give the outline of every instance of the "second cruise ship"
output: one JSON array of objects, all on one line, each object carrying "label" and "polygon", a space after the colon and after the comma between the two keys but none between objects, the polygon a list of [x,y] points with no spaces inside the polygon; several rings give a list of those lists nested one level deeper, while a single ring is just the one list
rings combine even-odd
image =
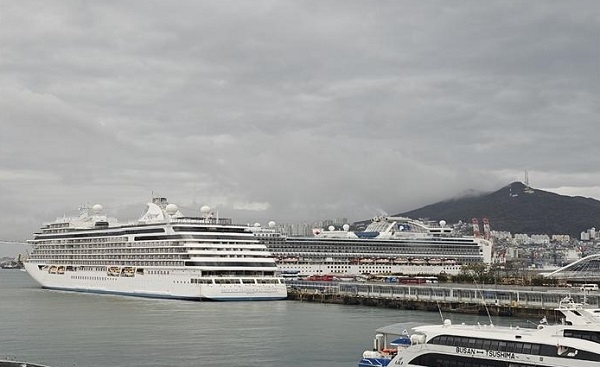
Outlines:
[{"label": "second cruise ship", "polygon": [[331,227],[326,231],[317,230],[312,237],[283,236],[275,230],[273,221],[268,228],[262,228],[257,225],[253,228],[254,232],[275,256],[280,271],[286,275],[296,275],[300,276],[323,275],[343,276],[367,274],[396,274],[417,275],[458,274],[463,265],[474,263],[490,264],[492,256],[492,242],[480,237],[459,236],[443,221],[435,223],[403,217],[385,216],[376,216],[364,231],[350,231],[347,223],[340,231]]}]

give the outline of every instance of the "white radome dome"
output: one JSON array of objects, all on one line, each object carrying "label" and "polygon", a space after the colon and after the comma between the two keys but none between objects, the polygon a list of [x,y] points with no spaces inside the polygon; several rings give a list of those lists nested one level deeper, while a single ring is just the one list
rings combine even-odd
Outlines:
[{"label": "white radome dome", "polygon": [[445,220],[441,220],[439,223],[439,224],[441,227],[445,227],[446,223],[446,222]]},{"label": "white radome dome", "polygon": [[334,231],[335,227],[332,225],[328,227],[329,232],[330,231]]},{"label": "white radome dome", "polygon": [[254,222],[254,227],[258,227],[257,228],[262,226],[259,224],[261,223],[256,222],[255,224]]},{"label": "white radome dome", "polygon": [[276,223],[273,221],[269,221],[268,226],[271,228],[275,227]]},{"label": "white radome dome", "polygon": [[343,227],[344,231],[348,231],[350,227],[349,224],[344,224]]},{"label": "white radome dome", "polygon": [[173,204],[168,204],[165,209],[166,211],[169,215],[173,215],[177,213],[178,209],[177,205]]},{"label": "white radome dome", "polygon": [[207,214],[211,211],[211,208],[208,206],[202,206],[200,210],[202,213]]},{"label": "white radome dome", "polygon": [[92,209],[96,214],[101,212],[103,209],[102,205],[98,204],[94,204],[96,205],[93,205]]}]

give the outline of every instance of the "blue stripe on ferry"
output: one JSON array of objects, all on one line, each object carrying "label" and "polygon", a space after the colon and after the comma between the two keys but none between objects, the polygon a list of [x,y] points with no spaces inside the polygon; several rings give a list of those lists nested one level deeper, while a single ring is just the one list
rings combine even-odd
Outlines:
[{"label": "blue stripe on ferry", "polygon": [[63,291],[83,293],[102,294],[116,295],[125,296],[145,298],[166,299],[191,300],[192,301],[263,301],[284,300],[288,297],[247,297],[225,298],[217,298],[195,297],[180,296],[145,293],[133,293],[103,290],[81,289],[54,287],[43,286],[44,289]]},{"label": "blue stripe on ferry", "polygon": [[358,367],[383,367],[388,366],[391,361],[391,359],[377,358],[363,358],[358,362]]}]

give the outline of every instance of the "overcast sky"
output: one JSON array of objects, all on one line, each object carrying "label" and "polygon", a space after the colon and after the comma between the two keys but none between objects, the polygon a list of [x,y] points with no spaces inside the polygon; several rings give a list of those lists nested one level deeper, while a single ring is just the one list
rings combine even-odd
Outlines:
[{"label": "overcast sky", "polygon": [[530,186],[558,193],[600,198],[600,154],[599,141],[600,101],[600,3],[596,1],[281,1],[0,1],[0,199],[4,207],[0,215],[0,240],[25,240],[44,223],[64,214],[77,214],[78,205],[101,203],[107,214],[126,221],[140,216],[153,193],[164,196],[191,215],[202,205],[210,205],[238,223],[299,222],[344,216],[355,222],[382,212],[399,213],[456,196],[470,189],[489,191],[523,179],[528,169]]}]

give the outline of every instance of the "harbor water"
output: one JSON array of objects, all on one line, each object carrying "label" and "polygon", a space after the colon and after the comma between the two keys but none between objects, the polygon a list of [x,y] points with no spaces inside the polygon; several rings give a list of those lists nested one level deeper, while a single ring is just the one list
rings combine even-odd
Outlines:
[{"label": "harbor water", "polygon": [[[131,367],[200,366],[246,367],[251,366],[274,367],[355,367],[364,350],[371,348],[375,329],[393,323],[441,323],[440,314],[433,312],[287,301],[263,302],[198,302],[154,299],[43,290],[26,273],[18,270],[0,270],[0,359],[8,358],[46,364],[52,367],[90,367],[123,366]],[[489,322],[486,316],[444,315],[456,322]],[[511,320],[494,318],[494,323],[507,323]]]}]

